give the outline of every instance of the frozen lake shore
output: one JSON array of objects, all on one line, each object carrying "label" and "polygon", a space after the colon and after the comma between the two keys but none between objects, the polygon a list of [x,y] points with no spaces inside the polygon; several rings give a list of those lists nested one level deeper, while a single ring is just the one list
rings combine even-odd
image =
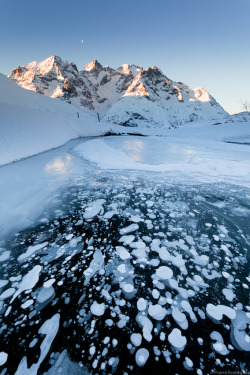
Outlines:
[{"label": "frozen lake shore", "polygon": [[[1,218],[2,238],[0,259],[1,263],[1,350],[2,369],[8,374],[54,374],[65,366],[77,374],[93,373],[142,374],[150,372],[161,374],[163,370],[171,374],[195,372],[202,375],[214,370],[249,370],[249,326],[250,322],[249,287],[250,193],[247,187],[220,182],[208,183],[195,178],[191,181],[165,172],[159,173],[142,170],[116,170],[102,169],[76,155],[74,147],[97,141],[90,139],[72,141],[63,147],[1,168],[0,173],[9,181],[5,190],[5,214]],[[156,165],[155,160],[149,160],[149,153],[141,160],[136,159],[141,142],[147,146],[148,138],[107,137],[101,141],[132,159],[148,165]],[[184,149],[176,154],[182,163],[186,154]],[[174,154],[166,154],[161,160],[166,165],[168,155],[173,161]],[[20,195],[12,195],[18,186]]]}]

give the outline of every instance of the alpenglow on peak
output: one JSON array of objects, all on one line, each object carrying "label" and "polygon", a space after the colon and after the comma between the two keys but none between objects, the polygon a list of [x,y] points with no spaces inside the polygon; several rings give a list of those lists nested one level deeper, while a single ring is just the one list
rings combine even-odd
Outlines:
[{"label": "alpenglow on peak", "polygon": [[13,69],[8,77],[24,88],[35,91],[41,94],[66,101],[77,107],[85,108],[88,113],[99,114],[101,120],[109,121],[120,125],[133,126],[147,126],[170,127],[193,121],[204,120],[217,120],[226,117],[227,113],[205,89],[200,87],[194,89],[180,82],[175,82],[169,78],[156,66],[145,69],[135,65],[124,64],[116,69],[103,65],[96,59],[86,65],[79,71],[75,64],[64,61],[59,56],[52,56],[41,62],[34,61],[24,66]]}]

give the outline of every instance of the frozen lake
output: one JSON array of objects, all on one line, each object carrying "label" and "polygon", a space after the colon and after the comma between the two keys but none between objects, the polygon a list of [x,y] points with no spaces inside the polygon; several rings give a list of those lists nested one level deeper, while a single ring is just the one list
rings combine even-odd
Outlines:
[{"label": "frozen lake", "polygon": [[[215,184],[216,174],[206,179],[197,169],[194,178],[190,179],[191,168],[183,175],[181,165],[200,165],[209,159],[212,168],[214,156],[200,146],[171,141],[167,142],[143,137],[106,137],[102,139],[89,139],[72,141],[60,148],[0,168],[0,192],[2,199],[0,217],[1,239],[0,304],[1,320],[0,369],[5,374],[29,375],[38,374],[132,374],[161,373],[178,374],[191,373],[206,374],[215,371],[249,371],[250,338],[249,334],[250,316],[249,291],[250,190],[245,186],[226,183],[223,179]],[[241,157],[227,149],[221,153],[221,160],[239,162],[242,156],[242,170],[237,172],[245,174],[248,155],[246,145],[233,145],[241,148]],[[180,168],[178,173],[168,167],[179,164]],[[88,150],[88,160],[78,156],[83,153]],[[160,173],[156,170],[159,165],[167,166]]]}]

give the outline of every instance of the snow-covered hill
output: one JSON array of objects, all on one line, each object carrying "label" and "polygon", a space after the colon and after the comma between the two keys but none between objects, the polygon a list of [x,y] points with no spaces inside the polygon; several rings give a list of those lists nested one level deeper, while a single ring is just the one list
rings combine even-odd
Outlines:
[{"label": "snow-covered hill", "polygon": [[79,110],[79,118],[78,119],[76,108],[68,104],[57,99],[53,99],[21,88],[5,76],[0,73],[0,165],[4,164],[48,150],[59,146],[72,139],[82,136],[91,136],[104,134],[109,129],[108,125],[98,123],[96,119]]},{"label": "snow-covered hill", "polygon": [[205,89],[201,88],[193,89],[180,82],[175,82],[167,77],[155,66],[145,70],[141,67],[126,64],[114,70],[108,66],[104,67],[96,60],[86,65],[80,72],[74,63],[68,63],[55,55],[39,63],[35,61],[17,69],[13,69],[8,77],[24,88],[55,98],[59,98],[68,102],[91,113],[99,113],[102,120],[125,126],[168,127],[199,120],[221,120],[227,117],[227,113]]},{"label": "snow-covered hill", "polygon": [[238,113],[230,116],[230,120],[233,122],[250,122],[250,111],[244,111],[239,113]]}]

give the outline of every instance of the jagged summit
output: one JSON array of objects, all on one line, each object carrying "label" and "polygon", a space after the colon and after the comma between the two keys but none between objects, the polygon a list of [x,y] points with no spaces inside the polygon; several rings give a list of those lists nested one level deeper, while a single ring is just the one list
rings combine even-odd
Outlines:
[{"label": "jagged summit", "polygon": [[55,98],[59,98],[79,107],[84,107],[88,112],[99,113],[102,119],[122,125],[135,126],[141,125],[150,127],[152,124],[158,126],[173,126],[187,122],[206,119],[207,120],[223,118],[228,115],[216,101],[205,89],[200,87],[193,89],[181,82],[176,82],[167,77],[156,65],[146,69],[132,64],[124,64],[115,69],[102,65],[99,61],[95,60],[85,65],[83,69],[79,71],[74,63],[69,63],[54,55],[41,62],[34,61],[24,66],[13,69],[8,77],[24,88]]},{"label": "jagged summit", "polygon": [[103,67],[97,60],[93,60],[93,61],[85,65],[82,70],[85,71],[102,70],[103,68]]}]

